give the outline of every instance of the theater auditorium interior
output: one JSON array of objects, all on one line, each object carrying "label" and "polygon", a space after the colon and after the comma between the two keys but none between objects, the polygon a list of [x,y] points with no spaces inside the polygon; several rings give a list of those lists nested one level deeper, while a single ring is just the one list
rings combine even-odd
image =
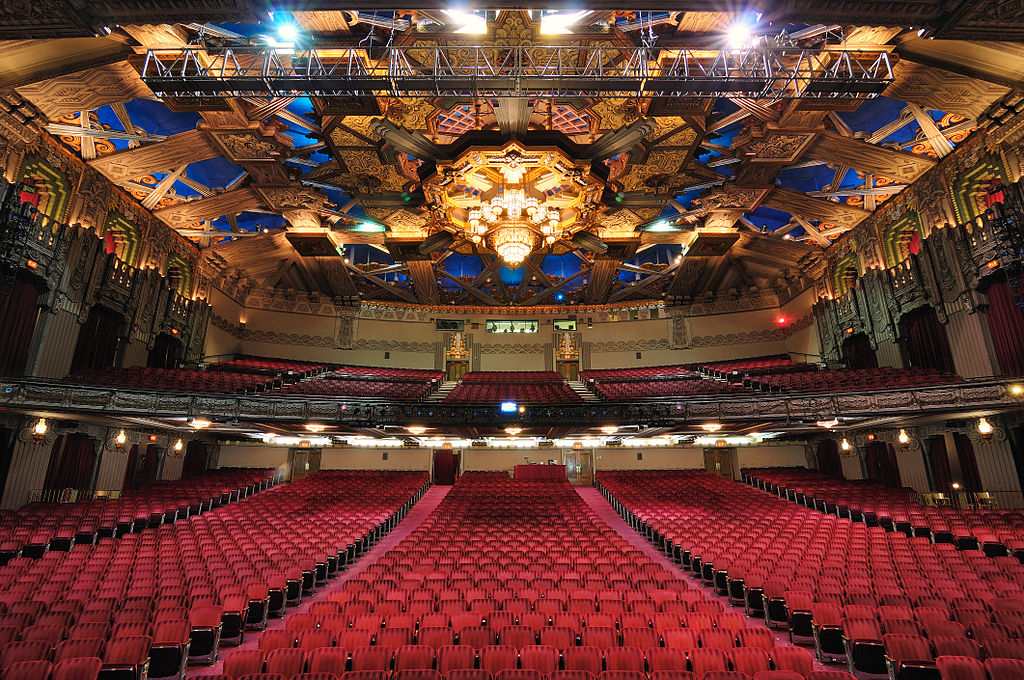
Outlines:
[{"label": "theater auditorium interior", "polygon": [[1024,6],[1020,0],[648,0],[641,8],[600,1],[434,2],[412,8],[386,0],[31,0],[0,3],[0,680],[1024,680]]}]

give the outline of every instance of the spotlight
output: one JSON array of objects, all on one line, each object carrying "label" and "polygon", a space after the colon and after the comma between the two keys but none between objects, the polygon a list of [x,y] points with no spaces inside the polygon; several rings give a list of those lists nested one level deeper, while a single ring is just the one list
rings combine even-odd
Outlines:
[{"label": "spotlight", "polygon": [[279,26],[277,30],[279,39],[280,38],[283,43],[295,43],[299,36],[298,27],[291,23],[287,23]]},{"label": "spotlight", "polygon": [[752,31],[752,26],[746,21],[740,20],[730,26],[727,33],[727,44],[730,49],[742,49],[749,46],[753,38]]}]

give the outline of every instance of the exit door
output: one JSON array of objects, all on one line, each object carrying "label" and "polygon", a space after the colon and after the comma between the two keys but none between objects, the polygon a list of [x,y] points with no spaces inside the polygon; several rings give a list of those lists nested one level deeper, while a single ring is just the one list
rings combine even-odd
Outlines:
[{"label": "exit door", "polygon": [[733,472],[733,468],[734,449],[726,447],[704,448],[705,469],[711,473],[725,478],[730,480],[734,479]]},{"label": "exit door", "polygon": [[563,464],[565,465],[567,477],[570,482],[575,485],[589,485],[593,484],[592,450],[588,449],[581,450],[568,450],[563,452]]}]

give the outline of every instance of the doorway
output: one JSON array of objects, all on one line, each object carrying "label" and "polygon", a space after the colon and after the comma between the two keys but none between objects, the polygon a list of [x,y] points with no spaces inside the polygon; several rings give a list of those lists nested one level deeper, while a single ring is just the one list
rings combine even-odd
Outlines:
[{"label": "doorway", "polygon": [[704,455],[705,469],[712,474],[723,477],[730,480],[734,479],[733,468],[734,449],[727,447],[716,447],[714,448],[704,448]]},{"label": "doorway", "polygon": [[592,485],[593,482],[592,449],[575,449],[563,451],[563,464],[565,465],[567,477],[571,484],[576,485]]},{"label": "doorway", "polygon": [[470,364],[466,361],[448,361],[446,367],[446,381],[458,381],[468,370]]},{"label": "doorway", "polygon": [[557,371],[565,380],[571,382],[579,380],[579,370],[578,361],[572,360],[574,361],[557,361]]}]

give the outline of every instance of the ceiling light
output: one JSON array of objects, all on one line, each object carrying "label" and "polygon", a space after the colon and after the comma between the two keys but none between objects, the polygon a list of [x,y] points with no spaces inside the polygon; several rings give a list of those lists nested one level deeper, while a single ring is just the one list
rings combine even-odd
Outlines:
[{"label": "ceiling light", "polygon": [[304,428],[309,431],[315,433],[319,433],[324,431],[327,427],[326,425],[315,423],[307,423]]},{"label": "ceiling light", "polygon": [[727,32],[727,46],[731,49],[742,49],[750,46],[753,38],[751,23],[741,19],[728,27]]},{"label": "ceiling light", "polygon": [[487,34],[487,24],[485,16],[458,10],[444,10],[444,12],[451,20],[451,26],[458,26],[453,31],[454,33],[471,34]]},{"label": "ceiling light", "polygon": [[613,425],[609,425],[607,426],[603,426],[599,428],[604,434],[609,435],[613,435],[618,431],[618,427]]},{"label": "ceiling light", "polygon": [[299,35],[298,27],[295,25],[290,23],[286,23],[279,26],[277,30],[278,36],[283,43],[293,44],[298,39]]},{"label": "ceiling light", "polygon": [[425,432],[427,428],[423,426],[413,425],[415,426],[409,426],[406,428],[409,432],[411,434],[416,436],[421,435]]},{"label": "ceiling light", "polygon": [[491,238],[491,246],[506,263],[513,268],[517,267],[527,258],[534,248],[536,241],[536,235],[529,227],[510,225],[499,227]]},{"label": "ceiling light", "polygon": [[834,427],[839,424],[838,418],[832,418],[834,419],[817,421],[816,425],[823,428],[830,429]]},{"label": "ceiling light", "polygon": [[1024,386],[1019,384],[1015,384],[1010,386],[1009,391],[1014,396],[1019,396],[1024,395]]},{"label": "ceiling light", "polygon": [[203,429],[211,425],[211,421],[206,419],[198,418],[194,418],[191,422],[191,426],[195,429]]},{"label": "ceiling light", "polygon": [[718,423],[708,423],[701,425],[701,429],[707,432],[716,432],[722,429],[722,425]]},{"label": "ceiling light", "polygon": [[522,432],[522,428],[518,427],[510,427],[512,426],[504,428],[506,433],[511,436],[516,436]]},{"label": "ceiling light", "polygon": [[541,18],[541,24],[540,33],[550,35],[568,34],[572,32],[570,27],[589,13],[586,9],[571,13],[560,13],[556,11],[550,11],[545,13]]}]

